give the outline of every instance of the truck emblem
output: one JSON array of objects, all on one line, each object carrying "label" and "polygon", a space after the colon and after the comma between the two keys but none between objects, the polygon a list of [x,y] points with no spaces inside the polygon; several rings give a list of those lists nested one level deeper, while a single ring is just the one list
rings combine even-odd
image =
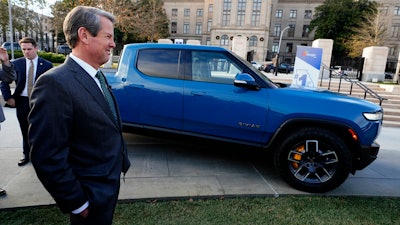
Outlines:
[{"label": "truck emblem", "polygon": [[238,125],[242,127],[253,128],[259,129],[261,126],[256,124],[247,123],[243,122],[238,122]]}]

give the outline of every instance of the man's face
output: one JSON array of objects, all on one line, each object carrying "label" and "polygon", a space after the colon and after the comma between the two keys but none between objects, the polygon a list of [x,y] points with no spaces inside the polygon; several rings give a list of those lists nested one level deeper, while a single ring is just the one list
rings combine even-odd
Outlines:
[{"label": "man's face", "polygon": [[91,52],[92,57],[91,58],[95,60],[97,61],[95,62],[94,62],[97,66],[101,66],[109,60],[112,48],[115,48],[114,35],[114,30],[113,25],[111,21],[104,17],[101,17],[101,29],[96,37],[91,36],[90,39],[89,44],[89,48]]},{"label": "man's face", "polygon": [[22,43],[20,44],[24,57],[30,60],[34,59],[37,55],[38,49],[38,47],[35,47],[31,44],[33,43]]}]

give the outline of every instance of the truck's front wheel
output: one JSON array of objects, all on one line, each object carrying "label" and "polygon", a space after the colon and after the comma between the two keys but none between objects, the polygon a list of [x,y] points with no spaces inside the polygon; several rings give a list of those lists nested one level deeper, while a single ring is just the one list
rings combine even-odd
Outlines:
[{"label": "truck's front wheel", "polygon": [[343,140],[336,134],[328,130],[320,128],[303,128],[290,134],[282,143],[276,153],[275,160],[276,167],[283,178],[293,187],[300,190],[310,192],[326,192],[335,188],[342,184],[347,178],[350,172],[352,164],[351,155],[347,146]]}]

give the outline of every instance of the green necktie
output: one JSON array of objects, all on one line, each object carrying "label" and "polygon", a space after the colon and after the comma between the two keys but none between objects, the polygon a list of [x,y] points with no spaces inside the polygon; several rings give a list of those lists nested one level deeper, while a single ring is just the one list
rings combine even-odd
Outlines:
[{"label": "green necktie", "polygon": [[96,75],[96,78],[99,80],[102,91],[105,98],[109,106],[116,121],[118,121],[117,116],[116,107],[112,96],[108,87],[107,86],[105,78],[102,72],[100,71],[98,71]]}]

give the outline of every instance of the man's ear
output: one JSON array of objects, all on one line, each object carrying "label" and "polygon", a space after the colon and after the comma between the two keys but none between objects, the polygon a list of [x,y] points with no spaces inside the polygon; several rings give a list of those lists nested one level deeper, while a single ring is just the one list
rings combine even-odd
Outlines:
[{"label": "man's ear", "polygon": [[79,41],[85,44],[88,44],[89,42],[89,38],[90,34],[89,34],[87,29],[83,27],[81,27],[78,29],[78,33]]}]

